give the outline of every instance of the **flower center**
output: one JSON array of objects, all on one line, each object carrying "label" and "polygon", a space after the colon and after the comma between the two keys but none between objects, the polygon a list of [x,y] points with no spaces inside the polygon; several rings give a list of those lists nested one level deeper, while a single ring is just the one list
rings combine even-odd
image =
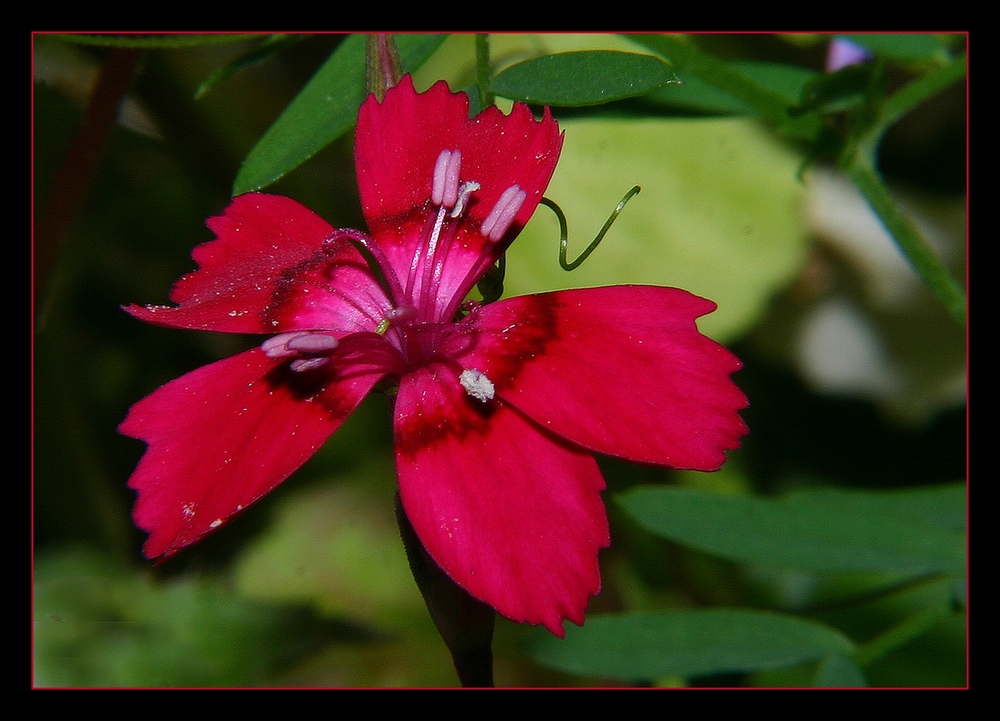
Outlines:
[{"label": "flower center", "polygon": [[[462,178],[462,151],[444,149],[439,153],[432,172],[429,198],[432,207],[413,246],[413,254],[404,284],[376,240],[356,231],[341,230],[325,242],[331,249],[348,242],[363,256],[373,275],[392,305],[381,318],[373,317],[374,332],[400,353],[404,364],[411,368],[423,365],[432,359],[443,342],[454,330],[460,306],[477,281],[498,257],[495,246],[504,238],[527,199],[527,193],[516,184],[507,187],[479,225],[478,232],[486,242],[453,244],[457,232],[461,229],[473,195],[482,189],[480,182]],[[330,332],[321,330],[282,332],[261,344],[262,351],[271,359],[290,359],[289,368],[295,372],[312,370],[326,365],[341,342]],[[492,383],[478,370],[467,370],[462,375],[461,383],[470,395],[485,402],[493,397]],[[370,317],[371,308],[364,309],[360,303],[357,308]],[[476,230],[474,223],[463,227],[465,231]],[[469,248],[478,249],[478,256],[470,255]]]}]

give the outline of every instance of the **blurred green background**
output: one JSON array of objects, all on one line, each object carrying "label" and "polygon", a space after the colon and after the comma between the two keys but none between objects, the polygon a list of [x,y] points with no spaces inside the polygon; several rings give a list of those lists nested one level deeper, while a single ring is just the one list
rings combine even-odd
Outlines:
[{"label": "blurred green background", "polygon": [[[193,98],[200,82],[250,46],[236,42],[142,52],[114,127],[86,178],[65,165],[96,76],[112,50],[34,36],[34,200],[36,229],[68,199],[74,180],[87,184],[60,231],[35,248],[34,463],[34,682],[36,686],[454,686],[454,670],[409,573],[394,518],[391,428],[384,398],[371,396],[312,460],[281,487],[210,537],[158,567],[141,558],[142,535],[129,521],[133,494],[124,486],[144,447],[114,431],[131,404],[172,378],[256,344],[260,339],[163,329],[137,322],[119,309],[127,303],[165,303],[173,281],[192,269],[191,248],[212,238],[203,221],[225,208],[243,158],[343,38],[334,34],[305,37]],[[598,111],[556,110],[567,140],[548,194],[569,219],[571,257],[584,247],[631,185],[642,185],[594,255],[573,274],[558,268],[556,218],[541,207],[507,257],[507,294],[633,281],[678,286],[717,301],[720,310],[699,322],[703,331],[731,347],[746,365],[735,377],[750,399],[746,441],[718,474],[681,473],[600,459],[609,484],[612,547],[601,554],[604,588],[590,612],[744,606],[800,611],[879,586],[884,580],[863,575],[786,573],[733,563],[651,536],[610,501],[612,496],[638,484],[672,483],[733,493],[769,495],[804,486],[891,489],[961,482],[966,475],[965,334],[925,289],[849,185],[823,165],[798,177],[805,157],[756,121],[726,113],[707,119],[625,103]],[[887,180],[959,278],[965,275],[966,96],[960,83],[935,97],[889,131],[879,160]],[[952,618],[867,668],[870,686],[960,686],[965,684],[965,626]],[[335,226],[362,228],[349,133],[268,189],[308,205]],[[499,619],[495,644],[498,686],[618,685],[619,680],[563,673],[543,667],[524,642],[534,631]],[[817,36],[723,35],[698,38],[715,55],[822,69],[828,42]],[[611,36],[493,36],[492,57],[499,67],[538,54],[574,49],[635,49],[628,40]],[[823,618],[855,640],[866,640],[921,601],[904,596],[825,611]],[[420,89],[443,77],[457,90],[475,81],[472,37],[449,38],[415,76]],[[784,674],[686,679],[696,685],[796,685],[794,668]]]}]

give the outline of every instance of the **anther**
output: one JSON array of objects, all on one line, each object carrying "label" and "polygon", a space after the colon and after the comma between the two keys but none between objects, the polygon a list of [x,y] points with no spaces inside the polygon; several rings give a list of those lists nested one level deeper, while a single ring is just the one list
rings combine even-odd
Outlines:
[{"label": "anther", "polygon": [[292,351],[307,353],[325,353],[333,350],[339,345],[339,341],[333,336],[319,333],[307,333],[291,338],[286,344],[286,348]]},{"label": "anther", "polygon": [[260,348],[268,358],[277,359],[290,357],[303,353],[326,353],[333,350],[340,344],[334,336],[306,331],[296,331],[280,334],[272,337],[263,342]]},{"label": "anther", "polygon": [[462,371],[459,377],[459,381],[469,395],[484,403],[494,397],[495,393],[495,389],[493,384],[482,371],[475,369],[467,369]]},{"label": "anther", "polygon": [[528,194],[516,185],[512,185],[506,189],[481,225],[480,231],[491,241],[495,242],[499,241],[510,227],[526,199]]},{"label": "anther", "polygon": [[288,342],[293,339],[306,334],[304,331],[297,331],[280,334],[267,339],[261,344],[261,349],[267,357],[274,359],[288,357],[296,355],[296,352],[291,350],[287,347]]},{"label": "anther", "polygon": [[431,200],[436,205],[449,208],[454,207],[458,200],[459,186],[459,177],[461,165],[461,152],[457,149],[453,151],[442,150],[437,159],[433,174]]}]

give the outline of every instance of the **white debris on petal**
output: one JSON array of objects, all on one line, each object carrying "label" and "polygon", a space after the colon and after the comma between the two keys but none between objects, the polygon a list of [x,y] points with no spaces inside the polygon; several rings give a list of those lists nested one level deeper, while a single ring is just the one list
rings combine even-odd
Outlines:
[{"label": "white debris on petal", "polygon": [[469,395],[483,402],[493,399],[495,392],[494,384],[488,379],[484,373],[477,369],[466,369],[460,374],[459,378],[460,382]]}]

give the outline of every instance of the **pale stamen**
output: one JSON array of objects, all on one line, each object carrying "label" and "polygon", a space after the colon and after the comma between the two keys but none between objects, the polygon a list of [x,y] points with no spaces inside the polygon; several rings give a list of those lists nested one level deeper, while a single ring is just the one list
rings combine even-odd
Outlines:
[{"label": "pale stamen", "polygon": [[290,340],[306,334],[304,331],[297,331],[280,334],[267,339],[261,344],[261,349],[267,357],[274,359],[288,357],[296,355],[296,352],[288,349],[287,344]]},{"label": "pale stamen", "polygon": [[435,205],[450,208],[457,203],[459,191],[459,177],[461,166],[461,152],[457,149],[453,151],[442,150],[436,162],[433,175],[431,200]]},{"label": "pale stamen", "polygon": [[288,350],[306,353],[323,353],[331,351],[337,348],[339,341],[334,336],[318,333],[308,333],[296,336],[290,339],[285,345]]},{"label": "pale stamen", "polygon": [[493,242],[499,241],[510,227],[519,211],[527,198],[527,194],[516,185],[512,185],[506,189],[481,225],[480,229],[483,235]]},{"label": "pale stamen", "polygon": [[[281,359],[293,357],[302,354],[319,354],[328,353],[338,347],[339,343],[338,339],[330,335],[306,331],[298,331],[280,334],[272,337],[262,343],[261,349],[267,357],[274,359]],[[319,367],[329,360],[328,355],[308,358],[297,358],[290,363],[291,370],[298,372]]]}]

